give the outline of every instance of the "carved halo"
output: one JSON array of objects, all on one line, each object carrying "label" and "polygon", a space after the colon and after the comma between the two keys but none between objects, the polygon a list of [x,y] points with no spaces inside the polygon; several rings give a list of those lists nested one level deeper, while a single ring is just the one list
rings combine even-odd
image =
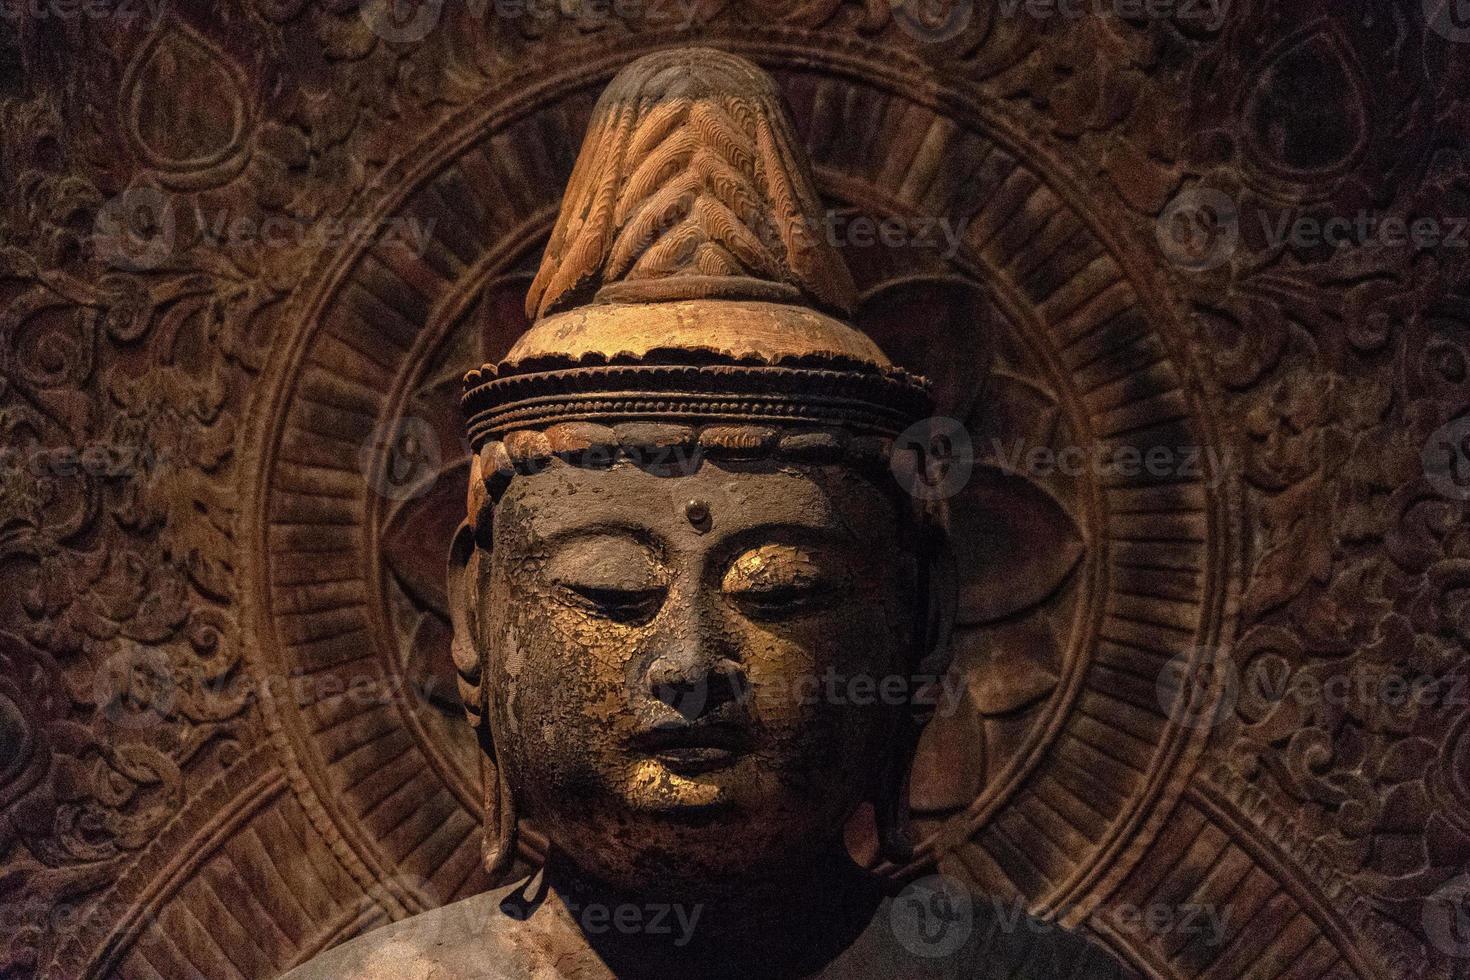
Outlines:
[{"label": "carved halo", "polygon": [[[849,249],[861,297],[857,321],[904,367],[933,375],[940,409],[969,424],[984,460],[953,504],[967,538],[954,661],[961,703],[921,744],[913,816],[926,838],[910,874],[937,862],[1000,894],[1022,894],[1034,909],[1065,908],[1073,921],[1131,869],[1185,777],[1201,733],[1171,721],[1152,684],[1166,662],[1212,640],[1224,625],[1226,500],[1211,491],[1206,474],[1167,483],[1025,471],[1010,447],[1214,445],[1186,383],[1188,351],[1151,276],[1130,266],[1066,168],[1000,115],[939,115],[933,106],[902,102],[876,59],[855,80],[805,68],[780,74],[835,214],[893,220],[913,229],[942,217],[961,230],[961,248]],[[502,359],[527,322],[516,314],[555,203],[595,95],[612,66],[589,63],[579,74],[554,76],[530,91],[537,113],[508,119],[493,105],[427,145],[408,183],[385,190],[378,211],[437,216],[439,233],[421,259],[370,248],[334,258],[296,345],[280,354],[266,380],[282,409],[261,447],[257,497],[268,533],[251,551],[259,603],[257,669],[321,676],[373,669],[392,677],[431,679],[428,703],[405,701],[348,718],[335,702],[266,707],[307,812],[362,881],[384,882],[402,867],[429,881],[441,901],[478,890],[476,753],[462,726],[431,706],[455,702],[439,568],[454,526],[470,466],[452,417],[464,363]],[[356,446],[338,446],[320,434],[346,413],[366,430],[408,415],[434,427],[445,464],[422,478],[421,494],[398,500],[364,491]],[[882,161],[838,154],[833,132],[878,125],[843,112],[931,127],[951,159],[974,162],[974,170],[942,173],[927,155],[886,177]],[[982,328],[998,345],[993,370],[963,356]],[[928,330],[908,330],[902,311],[918,311]],[[984,386],[989,415],[972,411]],[[899,138],[880,129],[871,146]],[[364,582],[344,594],[342,578]],[[562,127],[552,145],[544,126]]]}]

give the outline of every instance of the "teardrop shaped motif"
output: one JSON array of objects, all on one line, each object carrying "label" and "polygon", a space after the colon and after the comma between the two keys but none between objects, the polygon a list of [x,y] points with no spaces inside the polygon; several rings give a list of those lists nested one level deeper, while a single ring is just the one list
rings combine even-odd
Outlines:
[{"label": "teardrop shaped motif", "polygon": [[123,81],[122,104],[130,136],[149,164],[194,188],[222,183],[239,170],[247,151],[247,133],[251,116],[244,77],[237,65],[215,46],[187,26],[176,24],[159,32],[137,53]]},{"label": "teardrop shaped motif", "polygon": [[1332,30],[1322,29],[1283,43],[1261,71],[1245,102],[1244,121],[1250,149],[1257,165],[1277,176],[1296,181],[1342,172],[1352,164],[1365,145],[1369,125],[1363,107],[1368,104],[1361,73],[1341,38]]}]

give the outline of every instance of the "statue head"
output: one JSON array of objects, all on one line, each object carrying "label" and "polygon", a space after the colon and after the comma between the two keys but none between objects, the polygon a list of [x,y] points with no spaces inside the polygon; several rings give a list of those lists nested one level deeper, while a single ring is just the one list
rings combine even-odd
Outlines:
[{"label": "statue head", "polygon": [[512,862],[518,821],[529,821],[572,863],[603,880],[635,891],[683,882],[733,883],[844,841],[875,841],[880,854],[903,856],[904,781],[920,724],[916,685],[941,669],[942,632],[935,579],[942,514],[905,493],[888,466],[895,437],[930,413],[927,389],[850,324],[854,286],[837,252],[823,237],[808,165],[770,78],[747,61],[709,49],[652,54],[623,69],[599,100],[527,307],[534,324],[501,362],[468,373],[463,402],[474,454],[466,520],[455,537],[450,572],[455,661],[466,710],[484,749],[485,863],[498,876]]}]

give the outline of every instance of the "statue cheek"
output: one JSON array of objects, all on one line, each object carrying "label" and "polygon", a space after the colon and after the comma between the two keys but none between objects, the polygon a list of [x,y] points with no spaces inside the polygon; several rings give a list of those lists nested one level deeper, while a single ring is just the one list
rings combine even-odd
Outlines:
[{"label": "statue cheek", "polygon": [[627,656],[626,651],[628,630],[569,606],[553,597],[548,589],[539,587],[511,589],[500,605],[505,632],[514,636],[524,664],[539,671],[563,674],[592,673],[620,669]]},{"label": "statue cheek", "polygon": [[593,752],[614,741],[619,732],[633,723],[626,670],[640,638],[534,593],[524,593],[507,604],[512,613],[500,635],[496,657],[506,711],[524,727],[523,737],[535,751],[559,757],[569,754],[568,741],[576,742],[576,752]]},{"label": "statue cheek", "polygon": [[772,676],[793,685],[834,672],[845,675],[883,673],[894,660],[894,633],[878,606],[853,604],[828,611],[821,615],[743,630],[740,639],[744,661],[748,664],[753,680],[758,675]]}]

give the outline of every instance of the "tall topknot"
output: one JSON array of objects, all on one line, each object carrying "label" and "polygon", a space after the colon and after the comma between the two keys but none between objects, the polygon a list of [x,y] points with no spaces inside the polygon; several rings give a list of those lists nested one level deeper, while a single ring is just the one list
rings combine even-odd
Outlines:
[{"label": "tall topknot", "polygon": [[700,48],[650,54],[620,71],[598,102],[527,305],[535,321],[499,362],[468,372],[462,401],[470,443],[478,452],[519,432],[539,432],[572,423],[598,426],[596,439],[622,424],[836,428],[866,435],[893,436],[930,411],[927,383],[894,366],[877,344],[850,323],[855,291],[849,271],[822,229],[809,163],[800,149],[773,80],[750,62],[717,51]]},{"label": "tall topknot", "polygon": [[639,59],[618,73],[597,104],[542,263],[527,297],[527,311],[532,320],[588,304],[713,299],[766,301],[812,307],[843,319],[851,315],[855,293],[850,273],[820,230],[819,200],[810,182],[810,165],[789,124],[782,100],[769,76],[744,59],[708,47],[661,51]]}]

